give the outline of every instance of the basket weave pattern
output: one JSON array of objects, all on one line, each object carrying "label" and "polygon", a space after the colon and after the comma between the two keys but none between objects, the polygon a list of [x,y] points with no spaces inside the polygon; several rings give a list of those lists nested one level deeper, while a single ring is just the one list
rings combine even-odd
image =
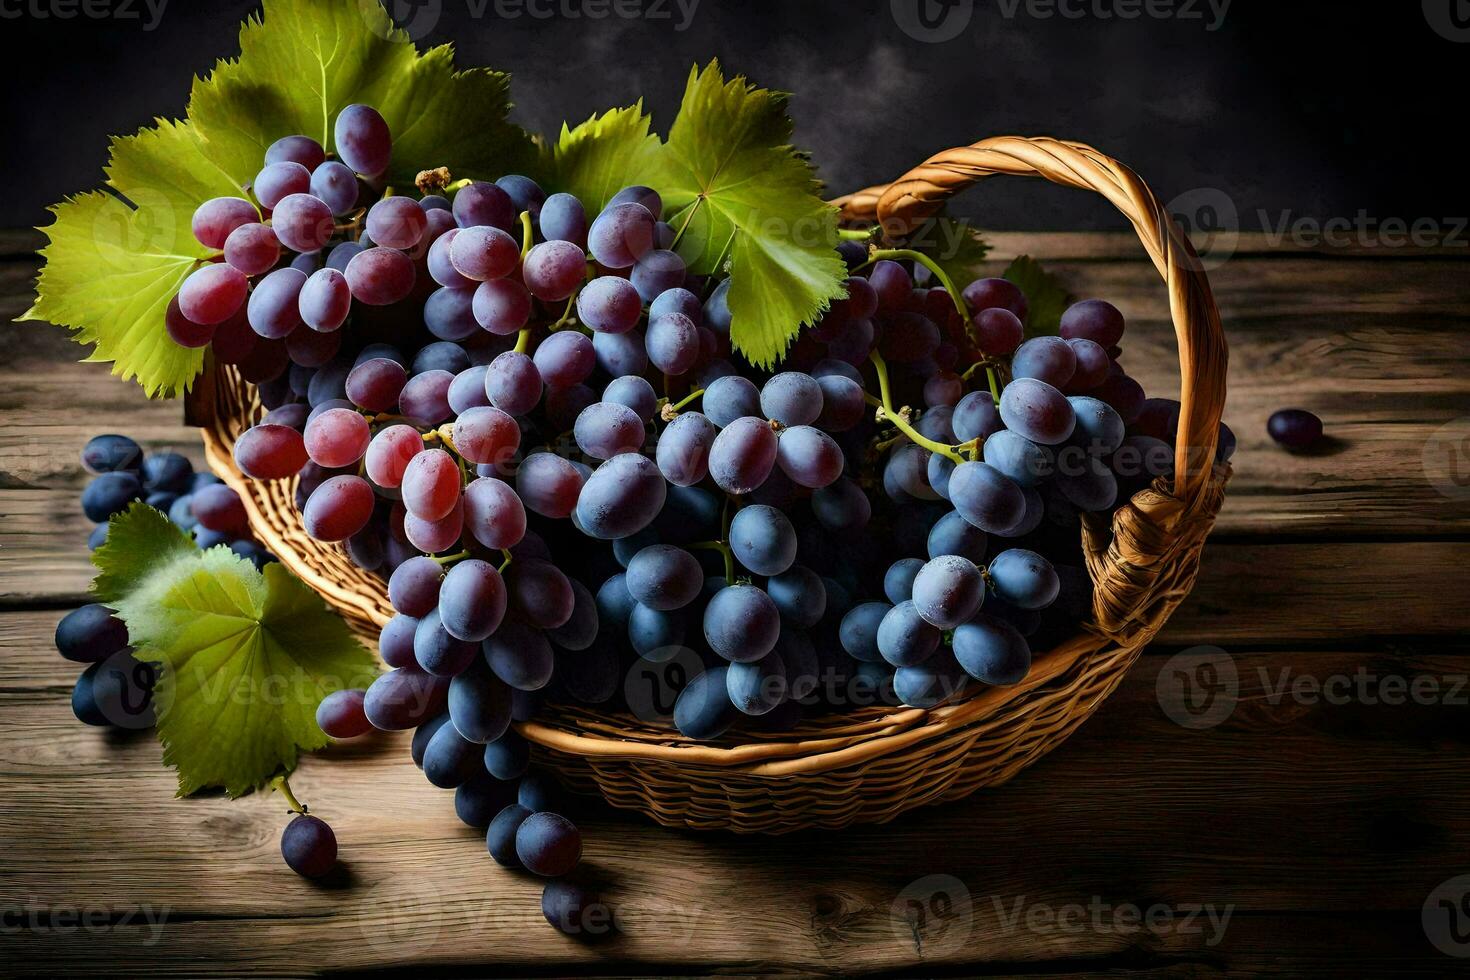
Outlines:
[{"label": "basket weave pattern", "polygon": [[[1084,144],[1003,136],[938,154],[893,183],[834,201],[846,223],[879,223],[889,239],[899,239],[936,211],[946,198],[991,174],[1030,175],[1103,194],[1130,220],[1169,290],[1183,379],[1175,476],[1137,494],[1107,521],[1085,517],[1081,543],[1095,588],[1092,618],[1074,638],[1037,656],[1026,680],[1011,689],[973,685],[953,702],[929,710],[875,706],[804,722],[790,733],[742,733],[714,743],[693,743],[626,713],[572,705],[554,705],[518,728],[536,747],[537,758],[573,789],[600,794],[615,806],[640,811],[663,825],[764,834],[887,820],[915,806],[961,798],[983,787],[1005,782],[1063,741],[1096,709],[1193,586],[1205,541],[1222,501],[1229,467],[1213,465],[1218,422],[1224,404],[1227,351],[1210,288],[1191,247],[1143,182],[1125,167]],[[252,388],[224,366],[203,376],[190,397],[190,419],[202,427],[209,465],[242,496],[258,539],[322,595],[370,643],[391,615],[382,578],[354,567],[341,548],[309,539],[292,500],[295,481],[257,482],[243,478],[231,459],[235,438],[263,414]]]}]

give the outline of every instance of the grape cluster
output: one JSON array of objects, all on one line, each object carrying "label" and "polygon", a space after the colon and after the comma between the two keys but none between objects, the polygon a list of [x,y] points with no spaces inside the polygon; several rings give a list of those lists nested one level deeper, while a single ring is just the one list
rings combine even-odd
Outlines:
[{"label": "grape cluster", "polygon": [[330,159],[319,142],[302,135],[282,137],[265,150],[264,165],[247,189],[252,197],[219,197],[200,204],[191,220],[196,240],[220,254],[186,278],[166,311],[165,324],[171,339],[186,347],[211,346],[220,362],[238,364],[246,377],[263,385],[282,377],[289,363],[316,368],[329,361],[341,347],[340,331],[354,302],[382,306],[402,300],[413,291],[430,229],[441,231],[454,223],[412,200],[391,195],[366,206],[377,195],[373,184],[386,170],[391,157],[391,137],[382,116],[369,106],[350,105],[337,116],[334,137],[340,159]]},{"label": "grape cluster", "polygon": [[152,666],[133,657],[126,626],[105,606],[92,602],[69,612],[58,624],[55,635],[56,648],[65,659],[87,665],[73,687],[71,705],[77,719],[90,726],[137,730],[152,727],[155,722],[153,691],[157,677]]},{"label": "grape cluster", "polygon": [[188,458],[176,452],[145,453],[136,441],[124,435],[105,434],[92,437],[81,452],[83,467],[95,475],[83,490],[81,502],[85,515],[96,524],[88,539],[88,548],[94,550],[107,540],[110,519],[138,500],[168,515],[174,524],[192,536],[201,549],[224,545],[259,568],[276,559],[250,537],[247,511],[238,494],[209,472],[195,472]]},{"label": "grape cluster", "polygon": [[[139,500],[165,513],[202,548],[224,546],[259,567],[276,559],[248,536],[248,515],[239,495],[211,473],[196,473],[186,456],[171,452],[145,454],[136,441],[124,435],[104,434],[89,439],[81,454],[83,466],[95,476],[81,495],[84,512],[96,525],[87,544],[93,551],[106,541],[111,518]],[[77,718],[88,725],[135,730],[152,727],[156,721],[154,690],[159,678],[156,665],[133,658],[126,625],[108,607],[92,602],[68,613],[58,624],[54,641],[63,658],[88,665],[73,688],[72,709]],[[334,833],[324,821],[302,812],[285,827],[280,845],[287,865],[304,877],[320,877],[336,866],[337,845]]]},{"label": "grape cluster", "polygon": [[[92,551],[106,542],[110,519],[138,500],[164,512],[204,548],[223,545],[260,566],[274,558],[249,537],[246,511],[238,495],[210,473],[195,473],[189,459],[175,452],[145,453],[136,441],[124,435],[106,434],[89,439],[81,454],[83,466],[94,475],[81,494],[82,511],[96,524],[87,541]],[[155,723],[153,693],[157,678],[154,666],[133,658],[126,627],[107,607],[93,602],[70,612],[57,625],[55,644],[64,658],[87,665],[73,688],[72,707],[77,718],[88,725],[127,729],[150,728]]]},{"label": "grape cluster", "polygon": [[[382,631],[379,650],[392,671],[354,701],[352,725],[405,729],[449,715],[457,723],[440,737],[447,759],[469,758],[464,744],[495,744],[546,696],[598,703],[628,699],[619,680],[678,660],[673,724],[688,738],[715,738],[744,716],[783,729],[811,712],[866,703],[939,704],[968,683],[1015,684],[1028,672],[1032,642],[1052,642],[1087,612],[1090,587],[1076,545],[1079,514],[1104,512],[1172,467],[1178,402],[1149,398],[1119,364],[1124,318],[1110,303],[1087,299],[1065,311],[1058,336],[1026,337],[1027,298],[1007,279],[979,279],[958,290],[859,241],[843,241],[848,294],[799,340],[778,373],[762,375],[730,352],[729,279],[689,275],[655,190],[627,187],[591,218],[579,200],[516,175],[451,185],[453,199],[384,197],[366,210],[374,249],[418,247],[432,292],[391,296],[386,335],[355,284],[345,308],[357,343],[320,365],[294,363],[286,390],[261,390],[270,413],[236,442],[240,470],[263,480],[301,475],[296,495],[308,534],[344,546],[357,565],[386,574],[395,616]],[[416,233],[396,236],[372,217],[388,204]],[[362,234],[333,249],[361,248]]]},{"label": "grape cluster", "polygon": [[[846,296],[798,339],[776,373],[755,370],[731,350],[730,279],[689,273],[657,192],[641,185],[620,190],[597,213],[520,175],[450,182],[419,200],[379,193],[374,179],[387,164],[391,138],[372,109],[352,106],[338,122],[339,164],[302,136],[278,141],[253,189],[280,244],[300,253],[283,269],[249,280],[284,259],[239,268],[227,243],[249,220],[220,235],[216,201],[199,221],[232,269],[200,284],[222,325],[239,319],[250,344],[215,329],[215,354],[256,384],[267,414],[236,441],[235,463],[255,479],[299,478],[295,496],[309,535],[342,545],[355,564],[386,577],[394,615],[378,638],[387,671],[366,690],[336,692],[319,705],[318,723],[333,738],[413,728],[412,755],[432,784],[454,791],[458,816],[484,831],[494,859],[552,878],[542,903],[559,928],[592,897],[572,879],[582,841],[515,728],[547,700],[619,707],[703,741],[740,726],[787,731],[808,716],[870,704],[934,707],[972,684],[1015,685],[1027,676],[1032,652],[1063,639],[1090,610],[1091,588],[1079,548],[1081,514],[1104,514],[1172,468],[1179,403],[1149,398],[1120,365],[1125,318],[1110,303],[1088,299],[1065,310],[1058,336],[1027,336],[1028,299],[1007,279],[979,279],[959,289],[922,256],[849,237],[837,249],[847,264]],[[203,324],[187,282],[178,306],[190,323]],[[322,211],[317,237],[298,235],[298,216]],[[1220,459],[1233,451],[1233,436],[1221,428]]]}]

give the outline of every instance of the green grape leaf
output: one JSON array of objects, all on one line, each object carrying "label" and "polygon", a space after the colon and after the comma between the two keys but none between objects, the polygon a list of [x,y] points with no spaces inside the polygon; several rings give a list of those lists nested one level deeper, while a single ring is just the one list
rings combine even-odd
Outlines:
[{"label": "green grape leaf", "polygon": [[352,103],[370,104],[384,116],[394,139],[387,182],[410,187],[419,171],[444,165],[455,176],[491,180],[505,173],[535,169],[538,154],[529,134],[509,122],[509,75],[486,69],[454,70],[452,48],[445,44],[421,53],[376,0],[265,0],[261,14],[248,18],[241,29],[239,59],[218,61],[210,76],[195,80],[187,113],[207,142],[211,158],[243,186],[262,168],[265,149],[282,135],[305,134],[333,150],[333,127],[339,110]]},{"label": "green grape leaf", "polygon": [[409,187],[420,170],[446,166],[457,177],[492,178],[511,171],[537,172],[540,153],[527,133],[508,122],[508,75],[483,69],[456,72],[448,45],[420,53],[375,0],[265,0],[263,13],[244,22],[239,59],[219,61],[212,75],[194,81],[187,122],[158,120],[155,127],[113,141],[105,178],[113,193],[93,191],[74,196],[51,208],[57,220],[41,230],[49,236],[35,304],[21,319],[46,321],[73,329],[76,342],[96,345],[87,360],[113,363],[113,373],[139,382],[149,397],[174,396],[188,389],[203,365],[204,351],[177,346],[167,335],[163,318],[173,294],[199,261],[216,256],[193,238],[190,221],[197,205],[214,196],[240,196],[263,165],[264,150],[279,137],[304,132],[331,148],[334,117],[343,106],[360,101],[382,111],[394,136],[393,161],[385,180]]},{"label": "green grape leaf", "polygon": [[822,200],[810,162],[790,145],[792,130],[785,93],[755,88],[739,75],[727,83],[714,60],[703,70],[692,68],[679,114],[671,129],[656,177],[646,181],[664,194],[665,216],[678,235],[676,248],[695,274],[714,274],[728,260],[730,278],[731,342],[753,364],[770,369],[780,360],[803,325],[815,322],[832,301],[845,296],[846,267],[835,251],[837,211]]},{"label": "green grape leaf", "polygon": [[201,552],[191,536],[168,519],[160,510],[135,502],[125,511],[111,519],[104,545],[93,551],[92,562],[99,572],[92,584],[92,592],[100,597],[121,597],[138,590],[149,576],[161,566],[182,558],[195,559]]},{"label": "green grape leaf", "polygon": [[1002,275],[1021,289],[1028,301],[1028,312],[1025,337],[1058,334],[1060,317],[1069,304],[1070,296],[1068,289],[1057,276],[1048,272],[1035,260],[1028,255],[1022,255],[1014,259]]},{"label": "green grape leaf", "polygon": [[560,135],[552,151],[553,185],[557,190],[573,194],[582,202],[590,218],[595,217],[613,195],[625,187],[646,181],[655,173],[661,149],[660,139],[649,131],[651,118],[645,114],[640,100],[637,104],[592,116],[574,128],[563,124]]},{"label": "green grape leaf", "polygon": [[276,562],[260,570],[222,545],[201,551],[159,511],[137,503],[111,522],[107,541],[93,554],[99,573],[92,591],[125,622],[137,658],[162,668],[154,692],[158,736],[164,747],[164,763],[177,769],[180,797],[207,787],[221,787],[233,798],[259,787],[280,771],[294,769],[300,751],[320,748],[329,741],[314,720],[319,700],[336,689],[365,687],[376,674],[375,660],[316,593]]},{"label": "green grape leaf", "polygon": [[905,245],[928,256],[942,269],[958,289],[962,289],[976,277],[977,269],[985,260],[991,248],[977,229],[965,221],[937,215],[925,221],[905,239]]},{"label": "green grape leaf", "polygon": [[112,140],[106,176],[115,194],[97,190],[76,195],[51,208],[56,222],[41,229],[51,239],[41,253],[45,262],[38,281],[36,303],[19,319],[46,321],[73,329],[76,342],[96,345],[87,361],[113,361],[112,373],[127,379],[136,378],[149,397],[175,395],[189,386],[203,364],[203,350],[180,347],[169,338],[164,327],[165,310],[180,284],[209,253],[192,235],[191,218],[199,201],[239,192],[231,180],[206,157],[198,133],[187,123],[158,120],[157,127]]}]

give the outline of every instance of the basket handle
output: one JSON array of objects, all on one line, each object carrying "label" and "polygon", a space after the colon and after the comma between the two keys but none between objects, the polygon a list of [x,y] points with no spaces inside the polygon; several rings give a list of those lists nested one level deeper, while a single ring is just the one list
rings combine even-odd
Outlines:
[{"label": "basket handle", "polygon": [[1212,473],[1220,420],[1226,394],[1227,346],[1212,292],[1195,250],[1147,185],[1129,168],[1085,144],[1048,138],[996,137],[934,155],[889,185],[870,188],[835,200],[844,222],[877,222],[889,238],[902,238],[940,210],[944,200],[992,175],[1039,176],[1061,185],[1093,190],[1107,198],[1131,223],[1169,290],[1171,316],[1176,331],[1181,373],[1180,414],[1176,445],[1174,495],[1192,509],[1202,501]]}]

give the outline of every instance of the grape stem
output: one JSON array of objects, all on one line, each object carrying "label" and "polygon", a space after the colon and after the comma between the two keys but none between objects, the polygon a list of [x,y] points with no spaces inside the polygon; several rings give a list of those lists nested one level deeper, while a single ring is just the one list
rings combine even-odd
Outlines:
[{"label": "grape stem", "polygon": [[549,332],[554,333],[568,326],[574,319],[572,315],[575,305],[578,293],[574,292],[568,299],[563,313],[559,319],[549,327]]},{"label": "grape stem", "polygon": [[[349,213],[347,222],[333,225],[333,235],[355,236],[362,226],[366,214],[367,208],[359,208]],[[269,220],[263,223],[269,224]]]},{"label": "grape stem", "polygon": [[734,584],[734,564],[733,553],[726,541],[706,541],[691,544],[687,547],[694,548],[720,551],[724,565],[725,577],[727,584]]},{"label": "grape stem", "polygon": [[699,388],[690,393],[673,406],[674,410],[677,411],[685,407],[694,400],[702,396],[705,390],[704,388]]},{"label": "grape stem", "polygon": [[866,242],[875,240],[881,232],[881,226],[875,226],[865,229],[838,229],[838,236],[840,240],[845,240]]},{"label": "grape stem", "polygon": [[386,412],[378,413],[373,413],[369,410],[364,410],[359,410],[370,424],[378,424],[386,422],[403,423],[411,423],[415,421],[407,416],[399,414]]},{"label": "grape stem", "polygon": [[968,462],[953,447],[942,444],[923,436],[912,427],[904,416],[892,406],[887,366],[881,355],[875,350],[870,353],[870,358],[876,369],[880,387],[882,414],[914,442],[933,452],[947,456],[958,464]]},{"label": "grape stem", "polygon": [[731,508],[732,498],[727,496],[722,508],[721,519],[721,538],[718,540],[701,542],[690,545],[691,548],[700,548],[720,551],[722,557],[726,582],[727,586],[735,584],[733,552],[729,545],[731,521]]},{"label": "grape stem", "polygon": [[466,549],[451,555],[437,556],[428,556],[433,561],[443,566],[446,566],[470,557],[470,552]]},{"label": "grape stem", "polygon": [[672,421],[679,411],[701,396],[705,389],[699,388],[689,393],[682,399],[675,403],[666,398],[660,408],[660,417],[667,422]]},{"label": "grape stem", "polygon": [[995,361],[987,357],[973,363],[961,376],[961,380],[968,381],[976,371],[983,367],[986,371],[990,392],[995,403],[999,405],[1000,393],[997,382],[996,367],[998,366]]},{"label": "grape stem", "polygon": [[461,486],[467,485],[471,480],[469,463],[453,442],[452,435],[454,428],[454,423],[446,423],[437,429],[425,434],[424,439],[429,442],[439,441],[453,456],[459,471]]},{"label": "grape stem", "polygon": [[297,800],[290,787],[287,774],[282,773],[271,780],[270,786],[282,794],[287,803],[290,812],[301,814],[306,814],[309,809]]},{"label": "grape stem", "polygon": [[532,225],[532,220],[529,211],[523,211],[518,218],[522,227],[522,240],[521,257],[522,261],[531,249],[534,243],[534,239]]},{"label": "grape stem", "polygon": [[[972,318],[961,292],[946,272],[930,257],[916,250],[899,248],[883,249],[872,247],[868,259],[860,269],[884,259],[895,260],[908,260],[924,266],[942,285],[954,304],[966,332],[973,344],[977,338],[971,332]],[[993,367],[981,360],[985,366],[993,399],[998,405],[1000,398],[999,386]]]},{"label": "grape stem", "polygon": [[452,434],[454,430],[454,423],[445,423],[431,433],[457,456],[460,455],[459,451],[452,440]]},{"label": "grape stem", "polygon": [[531,331],[529,326],[521,329],[518,334],[517,341],[513,349],[514,353],[526,353],[529,347]]},{"label": "grape stem", "polygon": [[507,549],[501,549],[501,553],[503,560],[497,569],[498,573],[503,574],[512,563],[513,559],[512,553]]}]

